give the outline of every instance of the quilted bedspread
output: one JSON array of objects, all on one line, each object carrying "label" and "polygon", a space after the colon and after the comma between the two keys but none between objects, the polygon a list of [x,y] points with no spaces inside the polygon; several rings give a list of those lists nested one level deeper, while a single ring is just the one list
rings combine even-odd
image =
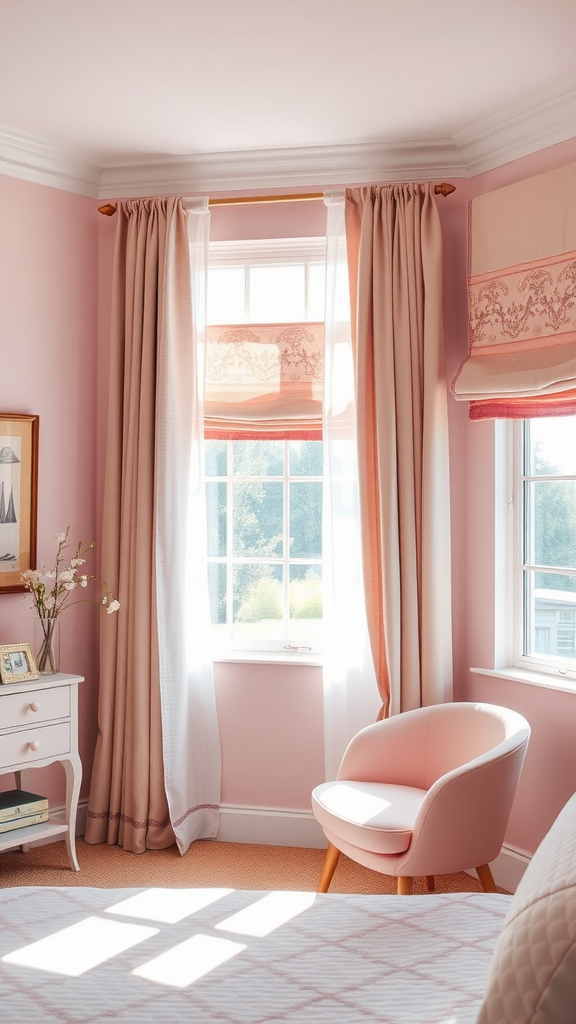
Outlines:
[{"label": "quilted bedspread", "polygon": [[121,1024],[339,1024],[474,1024],[484,990],[491,955],[511,898],[500,894],[451,894],[402,897],[204,889],[100,889],[70,888],[0,888],[0,1019],[5,1024],[88,1024],[112,1020]]}]

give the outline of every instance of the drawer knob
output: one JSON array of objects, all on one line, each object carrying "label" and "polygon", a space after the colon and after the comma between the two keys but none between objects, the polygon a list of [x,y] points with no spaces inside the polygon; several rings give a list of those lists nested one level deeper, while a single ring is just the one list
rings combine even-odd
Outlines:
[{"label": "drawer knob", "polygon": [[39,705],[35,702],[34,702],[29,705],[29,709],[33,712],[37,712],[39,709]]},{"label": "drawer knob", "polygon": [[34,740],[29,742],[29,747],[32,751],[36,751],[40,748],[40,744],[38,740]]}]

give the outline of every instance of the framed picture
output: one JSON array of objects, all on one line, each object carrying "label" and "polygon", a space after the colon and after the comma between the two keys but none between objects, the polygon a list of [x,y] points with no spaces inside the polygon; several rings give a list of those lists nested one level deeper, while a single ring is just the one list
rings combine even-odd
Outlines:
[{"label": "framed picture", "polygon": [[0,593],[25,592],[19,576],[22,572],[36,567],[37,489],[39,416],[33,415],[0,413]]},{"label": "framed picture", "polygon": [[0,646],[0,682],[6,684],[38,679],[40,675],[28,643],[20,643],[20,644]]}]

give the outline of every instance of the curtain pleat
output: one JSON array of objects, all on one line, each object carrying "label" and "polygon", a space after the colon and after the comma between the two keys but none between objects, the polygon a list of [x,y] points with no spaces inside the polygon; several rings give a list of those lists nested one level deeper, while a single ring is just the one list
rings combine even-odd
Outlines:
[{"label": "curtain pleat", "polygon": [[[176,272],[166,253],[174,254],[174,232],[182,233],[182,201],[173,198],[120,202],[114,262],[108,419],[102,541],[102,576],[120,600],[120,613],[105,622],[101,638],[100,656],[99,729],[93,771],[85,841],[116,843],[133,852],[166,847],[175,843],[165,790],[156,563],[156,502],[159,343],[171,345],[169,326],[165,316],[168,303],[172,318],[178,319],[166,275]],[[179,272],[189,274],[187,254],[179,251],[187,266]]]},{"label": "curtain pleat", "polygon": [[352,348],[343,191],[325,194],[327,211],[326,319],[325,324],[323,438],[324,446],[323,533],[323,610],[324,632],[323,687],[325,770],[327,780],[335,779],[345,748],[358,731],[376,720],[380,704],[367,627],[363,582],[353,353]]},{"label": "curtain pleat", "polygon": [[350,280],[357,405],[363,559],[368,624],[383,716],[451,699],[452,694],[448,432],[442,325],[442,251],[440,226],[431,185],[400,185],[346,190],[346,227]]},{"label": "curtain pleat", "polygon": [[210,609],[208,593],[206,519],[203,440],[204,418],[205,302],[210,212],[207,199],[191,200],[177,210],[168,242],[166,286],[159,313],[159,335],[156,458],[156,536],[160,673],[165,781],[171,820],[180,853],[184,853],[194,839],[216,837],[219,825],[221,762],[210,641]]}]

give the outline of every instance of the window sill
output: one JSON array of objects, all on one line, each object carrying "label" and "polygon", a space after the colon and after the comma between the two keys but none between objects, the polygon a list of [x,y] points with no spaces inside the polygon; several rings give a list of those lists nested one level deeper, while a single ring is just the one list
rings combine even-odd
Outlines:
[{"label": "window sill", "polygon": [[570,693],[576,693],[576,679],[563,676],[537,672],[514,667],[501,669],[491,669],[472,667],[469,672],[481,675],[511,680],[527,684]]},{"label": "window sill", "polygon": [[322,666],[323,662],[321,653],[295,653],[291,654],[282,651],[274,652],[242,651],[227,651],[218,653],[213,656],[213,663],[242,663],[296,665],[303,666]]}]

